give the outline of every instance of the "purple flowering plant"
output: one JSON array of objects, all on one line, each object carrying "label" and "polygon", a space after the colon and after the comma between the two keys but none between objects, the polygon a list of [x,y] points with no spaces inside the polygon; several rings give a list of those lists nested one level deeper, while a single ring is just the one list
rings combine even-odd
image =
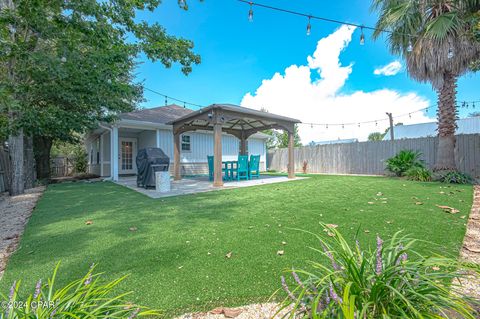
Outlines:
[{"label": "purple flowering plant", "polygon": [[127,302],[126,298],[130,293],[118,293],[117,286],[127,278],[127,275],[109,282],[102,279],[102,273],[95,273],[95,265],[92,264],[86,275],[59,288],[56,281],[60,263],[58,263],[55,268],[51,277],[45,282],[39,279],[33,289],[22,289],[20,281],[14,281],[7,295],[0,292],[0,303],[5,306],[0,308],[0,319],[7,319],[34,318],[39,319],[62,318],[119,318],[156,317],[160,315],[158,311],[150,309]]},{"label": "purple flowering plant", "polygon": [[417,240],[406,237],[399,232],[387,240],[377,236],[375,246],[368,250],[368,244],[361,245],[357,239],[352,246],[337,230],[322,223],[321,227],[329,230],[319,235],[307,232],[319,239],[319,248],[313,248],[319,255],[319,261],[312,261],[309,270],[289,270],[290,275],[282,278],[282,288],[278,290],[286,293],[280,310],[289,309],[290,318],[343,318],[347,319],[376,318],[465,318],[469,319],[480,318],[476,312],[479,302],[463,294],[460,288],[469,272],[480,274],[480,266],[437,255],[424,257],[413,249]]}]

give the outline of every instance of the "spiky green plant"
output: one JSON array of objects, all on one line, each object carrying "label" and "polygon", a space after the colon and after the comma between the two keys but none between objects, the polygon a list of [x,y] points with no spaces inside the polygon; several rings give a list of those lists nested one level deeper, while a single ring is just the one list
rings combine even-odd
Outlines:
[{"label": "spiky green plant", "polygon": [[30,318],[40,319],[63,318],[126,318],[130,319],[142,316],[150,316],[159,315],[158,311],[124,301],[130,293],[116,294],[115,289],[127,276],[108,282],[103,282],[101,273],[94,274],[94,264],[83,278],[73,281],[58,290],[55,286],[57,273],[60,264],[57,264],[51,277],[44,284],[40,279],[32,293],[25,293],[21,291],[21,282],[13,282],[8,295],[0,293],[0,319],[23,319]]},{"label": "spiky green plant", "polygon": [[466,276],[464,271],[468,269],[480,273],[479,266],[462,262],[441,256],[423,257],[412,249],[416,241],[397,233],[387,242],[377,237],[377,246],[375,250],[363,250],[358,242],[352,248],[340,233],[327,225],[322,225],[327,231],[328,236],[314,235],[318,238],[320,248],[315,250],[322,256],[323,262],[319,261],[312,262],[313,270],[309,271],[304,270],[290,271],[295,283],[295,289],[289,289],[286,280],[282,276],[282,285],[287,294],[282,309],[290,308],[290,317],[364,319],[383,318],[466,318],[471,319],[478,318],[472,305],[479,302],[464,295],[461,291],[461,284]]},{"label": "spiky green plant", "polygon": [[386,170],[387,170],[393,173],[397,176],[402,176],[410,169],[414,167],[425,167],[424,161],[421,159],[422,153],[418,151],[408,150],[402,150],[394,156],[386,160]]},{"label": "spiky green plant", "polygon": [[405,176],[410,180],[420,181],[425,182],[431,181],[432,179],[432,172],[428,169],[424,167],[412,167],[405,172]]}]

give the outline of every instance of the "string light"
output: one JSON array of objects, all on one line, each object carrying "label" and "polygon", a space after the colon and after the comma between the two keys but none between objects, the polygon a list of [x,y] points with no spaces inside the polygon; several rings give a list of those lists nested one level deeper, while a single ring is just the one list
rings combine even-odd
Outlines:
[{"label": "string light", "polygon": [[186,0],[179,0],[179,6],[182,8],[184,8],[186,4],[185,1]]},{"label": "string light", "polygon": [[253,22],[253,2],[250,2],[250,8],[249,12],[248,17],[249,22]]},{"label": "string light", "polygon": [[413,51],[413,47],[411,39],[409,38],[408,42],[407,51],[408,53],[409,51],[409,53]]},{"label": "string light", "polygon": [[449,59],[452,59],[454,56],[454,52],[452,48],[449,48],[447,55],[448,60]]},{"label": "string light", "polygon": [[310,22],[311,18],[309,15],[308,20],[308,22],[306,30],[306,34],[308,37],[311,33],[311,24]]},{"label": "string light", "polygon": [[144,86],[144,90],[148,91],[161,96],[165,98],[165,101],[167,101],[167,97],[170,101],[174,101],[179,103],[183,103],[183,104],[186,109],[186,105],[202,108],[205,106],[182,100],[168,96],[162,93],[152,89],[145,87]]},{"label": "string light", "polygon": [[168,98],[169,97],[165,96],[165,106],[169,105],[168,104]]},{"label": "string light", "polygon": [[364,45],[365,43],[365,36],[363,30],[363,25],[361,28],[360,43],[360,45]]},{"label": "string light", "polygon": [[419,36],[404,33],[396,32],[386,29],[382,29],[348,22],[339,20],[322,17],[295,11],[285,9],[259,3],[255,3],[251,1],[245,0],[236,0],[249,5],[250,7],[249,16],[249,20],[252,21],[253,19],[253,6],[255,6],[271,10],[290,14],[300,16],[332,23],[346,25],[363,29],[373,30],[374,31],[392,34],[394,33],[398,34],[402,34],[411,38],[415,38]]}]

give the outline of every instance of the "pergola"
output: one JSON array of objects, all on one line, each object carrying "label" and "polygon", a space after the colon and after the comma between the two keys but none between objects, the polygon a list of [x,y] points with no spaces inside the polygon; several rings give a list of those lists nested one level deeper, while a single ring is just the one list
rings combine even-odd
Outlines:
[{"label": "pergola", "polygon": [[299,120],[270,113],[228,104],[214,104],[184,116],[166,124],[173,125],[174,143],[174,180],[181,180],[180,167],[180,135],[186,132],[200,130],[214,131],[214,186],[223,186],[222,173],[222,132],[233,135],[240,140],[240,154],[246,154],[246,140],[253,134],[257,132],[269,129],[280,129],[288,132],[288,178],[295,178],[294,167],[294,125],[301,122]]}]

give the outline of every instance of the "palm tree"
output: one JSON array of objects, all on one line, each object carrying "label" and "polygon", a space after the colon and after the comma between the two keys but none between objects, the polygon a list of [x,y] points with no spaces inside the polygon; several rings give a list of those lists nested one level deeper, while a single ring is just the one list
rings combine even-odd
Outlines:
[{"label": "palm tree", "polygon": [[380,38],[383,30],[388,32],[388,41],[391,52],[401,56],[405,59],[408,73],[414,80],[431,83],[438,95],[438,134],[439,140],[435,170],[456,170],[455,159],[455,135],[457,114],[456,103],[456,90],[458,77],[470,71],[471,64],[480,58],[480,43],[468,35],[472,28],[471,15],[480,9],[480,0],[373,0],[372,10],[379,13],[379,18],[376,24],[377,31],[374,32],[374,39]]}]

